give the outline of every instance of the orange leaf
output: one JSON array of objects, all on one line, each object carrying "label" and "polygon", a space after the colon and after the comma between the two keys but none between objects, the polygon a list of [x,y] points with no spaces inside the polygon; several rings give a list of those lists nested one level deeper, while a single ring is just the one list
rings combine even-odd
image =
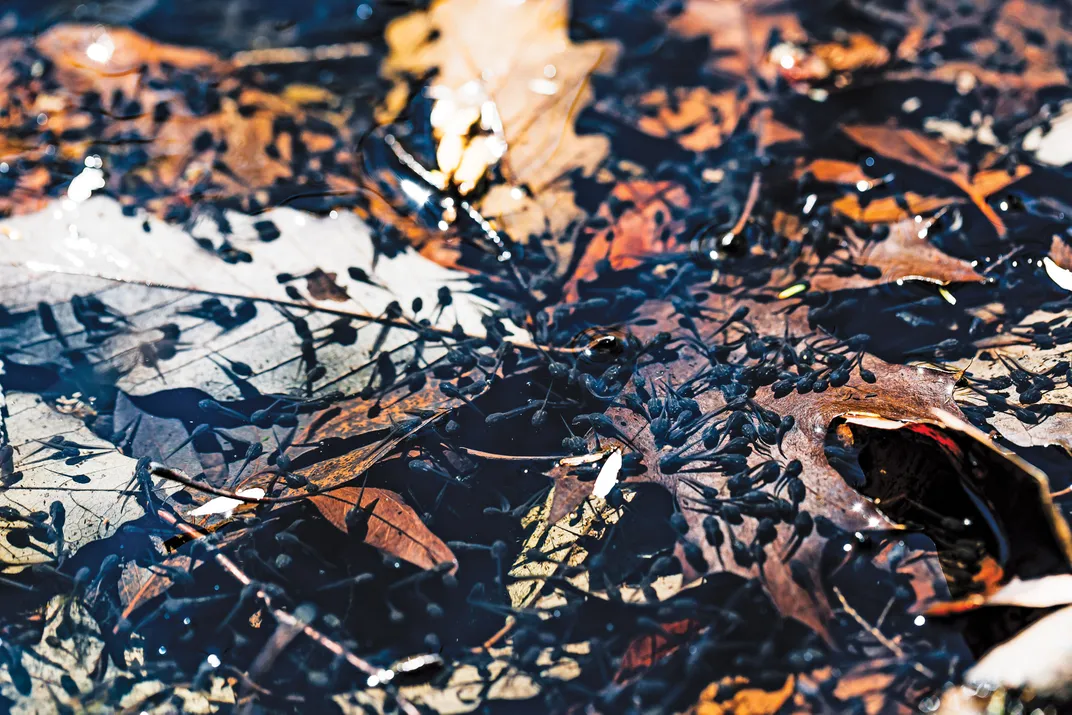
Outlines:
[{"label": "orange leaf", "polygon": [[1006,230],[1003,222],[985,200],[985,196],[974,187],[959,164],[953,147],[946,141],[927,136],[916,131],[885,125],[846,125],[841,130],[856,143],[873,151],[880,155],[937,176],[951,183],[963,192],[994,227],[999,236],[1004,236]]},{"label": "orange leaf", "polygon": [[907,207],[907,211],[896,197],[885,197],[872,201],[862,206],[857,193],[848,194],[834,201],[831,208],[857,222],[873,224],[890,223],[912,218],[916,215],[929,213],[961,201],[955,198],[943,197],[924,197],[909,191],[902,197]]},{"label": "orange leaf", "polygon": [[615,681],[624,682],[641,671],[655,666],[659,661],[675,652],[685,641],[690,634],[701,625],[693,619],[685,619],[680,621],[664,624],[662,627],[666,635],[657,634],[640,636],[631,642],[623,655]]},{"label": "orange leaf", "polygon": [[348,533],[346,514],[356,506],[367,509],[371,506],[372,511],[364,541],[377,549],[426,569],[430,569],[445,563],[454,564],[453,569],[457,568],[457,560],[450,548],[427,528],[413,509],[404,503],[400,495],[392,491],[381,489],[350,486],[309,497],[312,503],[328,521],[343,532]]}]

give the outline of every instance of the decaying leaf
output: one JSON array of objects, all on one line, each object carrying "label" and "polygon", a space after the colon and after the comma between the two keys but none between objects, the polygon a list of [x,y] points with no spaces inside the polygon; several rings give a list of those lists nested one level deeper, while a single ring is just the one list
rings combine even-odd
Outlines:
[{"label": "decaying leaf", "polygon": [[4,571],[17,572],[33,564],[61,561],[83,545],[111,535],[124,523],[139,518],[144,513],[137,503],[125,497],[134,484],[135,460],[118,452],[115,447],[91,433],[77,417],[62,414],[35,395],[9,391],[0,393],[0,467],[3,471],[3,489],[0,493],[0,505],[11,513],[4,516],[3,537],[0,541],[0,556]]},{"label": "decaying leaf", "polygon": [[936,248],[928,238],[931,221],[920,221],[905,219],[889,226],[888,234],[880,240],[864,240],[851,229],[847,229],[840,248],[821,257],[810,251],[793,267],[794,278],[774,276],[771,282],[776,286],[804,280],[812,291],[852,290],[881,284],[908,281],[921,281],[943,285],[956,282],[977,283],[986,280],[967,261],[950,256]]},{"label": "decaying leaf", "polygon": [[[847,136],[862,146],[872,150],[881,155],[943,178],[958,188],[991,223],[1000,236],[1006,233],[1004,222],[986,202],[986,196],[977,189],[961,165],[952,147],[946,142],[909,130],[884,126],[849,125],[842,128]],[[987,188],[991,188],[991,182],[987,176]]]},{"label": "decaying leaf", "polygon": [[[956,694],[948,694],[951,702],[937,710],[942,713],[962,713],[983,712],[990,694],[997,690],[1028,690],[1037,696],[1066,700],[1072,696],[1072,664],[1066,639],[1055,638],[1054,634],[1065,633],[1072,623],[1072,609],[1067,607],[1048,615],[1026,628],[1008,641],[999,645],[985,655],[967,671],[965,678],[968,688],[963,688]],[[969,688],[974,689],[980,696],[972,698]]]},{"label": "decaying leaf", "polygon": [[831,208],[853,220],[867,224],[888,224],[913,219],[918,215],[928,215],[957,203],[956,198],[924,197],[908,191],[903,197],[882,197],[863,203],[858,195],[854,193],[845,195],[833,202]]},{"label": "decaying leaf", "polygon": [[[537,696],[540,691],[539,685],[533,678],[517,669],[511,662],[512,650],[508,647],[488,649],[479,667],[468,664],[455,664],[447,682],[438,688],[425,685],[402,687],[400,692],[412,702],[419,703],[442,715],[457,715],[474,711],[487,701],[525,701]],[[537,663],[547,676],[569,681],[579,676],[579,669],[574,656],[588,652],[588,644],[567,644],[557,655],[546,648],[538,652]],[[370,707],[373,712],[384,713],[388,708],[388,701],[382,689],[357,691],[347,696],[336,696],[335,701],[346,715],[364,715]]]},{"label": "decaying leaf", "polygon": [[594,277],[599,264],[605,260],[613,270],[626,270],[641,265],[645,258],[668,248],[669,237],[679,234],[685,224],[678,218],[682,209],[687,206],[687,197],[683,188],[670,182],[637,182],[618,184],[596,214],[595,220],[607,225],[598,230],[589,238],[584,254],[580,258],[567,289],[568,295],[575,296],[577,283]]},{"label": "decaying leaf", "polygon": [[708,686],[701,694],[699,701],[690,711],[690,715],[728,715],[732,713],[748,713],[752,715],[775,715],[785,706],[794,692],[795,682],[794,676],[789,676],[782,687],[775,690],[768,690],[751,686],[746,678],[729,679],[725,682],[714,683]]},{"label": "decaying leaf", "polygon": [[[1066,450],[1072,449],[1069,436],[1072,395],[1067,376],[1067,339],[1064,335],[1069,323],[1066,315],[1037,311],[1026,316],[1017,324],[1003,326],[997,334],[977,342],[978,352],[975,357],[950,363],[950,367],[964,372],[957,395],[960,402],[984,413],[989,424],[1013,444],[1025,447],[1056,445]],[[1050,345],[1045,349],[1030,342],[1036,334]]]},{"label": "decaying leaf", "polygon": [[[24,193],[11,196],[0,207],[5,213],[41,209],[44,197],[67,191],[72,198],[85,198],[77,180],[66,187],[72,173],[49,169],[45,149],[49,137],[59,137],[57,157],[71,165],[75,173],[108,171],[107,190],[127,197],[141,191],[142,202],[161,214],[189,215],[189,196],[196,194],[208,199],[236,199],[251,207],[267,206],[302,185],[353,191],[356,185],[348,168],[348,134],[342,122],[310,121],[308,112],[292,100],[260,89],[246,79],[239,79],[232,64],[204,50],[157,43],[130,30],[92,25],[57,25],[30,42],[21,38],[4,39],[3,54],[9,62],[40,63],[40,73],[5,72],[0,88],[12,110],[0,124],[0,152],[6,162],[29,162],[30,170],[21,170],[20,183]],[[96,103],[82,101],[95,95]]]},{"label": "decaying leaf", "polygon": [[361,528],[363,534],[353,533],[366,543],[387,553],[429,570],[444,564],[452,564],[452,569],[457,569],[457,561],[451,550],[426,527],[413,509],[405,504],[399,494],[388,490],[351,486],[312,496],[308,499],[326,519],[345,534]]},{"label": "decaying leaf", "polygon": [[[418,297],[430,309],[437,305],[439,288],[455,288],[458,298],[442,311],[442,325],[460,324],[467,333],[482,334],[481,314],[489,305],[474,296],[466,297],[466,278],[406,251],[394,258],[378,257],[368,227],[351,214],[318,219],[284,207],[256,217],[228,211],[223,218],[230,227],[230,235],[221,235],[211,220],[198,223],[191,235],[171,225],[150,219],[148,237],[137,223],[124,219],[120,206],[107,198],[96,198],[75,206],[56,205],[53,211],[9,219],[4,225],[25,240],[5,240],[3,260],[6,264],[46,273],[65,273],[221,297],[268,301],[296,308],[315,309],[332,316],[355,316],[371,322],[383,320],[387,305],[394,301],[407,307]],[[268,226],[287,235],[261,238]],[[281,316],[274,324],[286,322]]]},{"label": "decaying leaf", "polygon": [[[602,537],[609,526],[619,522],[625,507],[612,507],[601,497],[593,496],[582,508],[579,518],[573,519],[566,515],[554,522],[548,522],[546,514],[555,501],[552,493],[544,504],[534,507],[521,523],[532,529],[518,558],[508,573],[515,580],[508,587],[511,603],[518,608],[530,607],[539,599],[542,607],[551,608],[562,600],[560,595],[541,595],[547,580],[564,565],[570,567],[581,566],[588,555],[588,551],[576,542],[582,539],[597,539]],[[576,587],[587,589],[597,587],[590,583],[587,573],[582,573],[569,579]],[[630,491],[624,494],[625,501],[631,501],[635,494]]]}]

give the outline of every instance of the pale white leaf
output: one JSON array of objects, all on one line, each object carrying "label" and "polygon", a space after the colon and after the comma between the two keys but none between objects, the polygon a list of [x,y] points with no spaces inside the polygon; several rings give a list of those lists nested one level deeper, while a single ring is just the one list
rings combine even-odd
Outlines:
[{"label": "pale white leaf", "polygon": [[987,605],[1004,605],[1037,608],[1047,608],[1055,606],[1072,604],[1072,574],[1055,574],[1025,581],[1015,577],[987,599]]},{"label": "pale white leaf", "polygon": [[[480,319],[495,306],[474,294],[466,274],[439,266],[411,250],[377,258],[368,227],[350,212],[321,218],[283,207],[254,217],[230,211],[225,216],[233,230],[228,242],[251,255],[253,261],[230,264],[202,247],[181,228],[148,217],[149,233],[143,232],[143,217],[126,217],[115,200],[98,196],[81,204],[59,201],[43,212],[0,221],[0,300],[10,312],[30,316],[12,327],[28,361],[51,362],[57,349],[54,337],[44,333],[35,312],[39,303],[50,305],[60,329],[72,349],[90,349],[95,361],[118,369],[117,387],[131,395],[149,395],[166,388],[197,387],[218,400],[242,398],[241,388],[227,371],[229,360],[247,364],[253,373],[245,382],[262,394],[335,391],[358,392],[371,378],[376,367],[372,347],[389,354],[398,367],[415,357],[414,333],[403,326],[385,333],[367,320],[382,315],[389,303],[399,301],[407,320],[425,319],[443,334],[459,325],[471,336],[485,333]],[[282,309],[305,320],[314,335],[325,336],[334,322],[352,316],[357,339],[351,344],[318,340],[317,358],[325,373],[307,386],[299,337]],[[73,296],[92,294],[130,323],[113,336],[88,335],[69,304]],[[243,299],[258,301],[253,318],[227,329],[203,316],[203,301],[221,296],[231,309]],[[174,327],[180,336],[175,353],[154,363],[143,356],[143,346],[162,337],[161,326]],[[253,223],[272,220],[282,235],[270,243],[259,239]],[[309,274],[320,275],[338,301],[310,294]],[[429,365],[445,355],[446,344],[426,343],[421,359]],[[223,239],[202,221],[192,232],[216,245]],[[454,303],[439,311],[439,290],[447,287]],[[411,314],[411,305],[418,297],[425,306],[419,316]],[[350,269],[365,273],[374,285],[350,277]],[[282,284],[276,277],[284,272],[297,278]],[[523,343],[527,339],[523,331],[507,325]],[[299,289],[299,300],[287,294],[287,286]]]},{"label": "pale white leaf", "polygon": [[1067,637],[1072,631],[1072,606],[1048,615],[990,651],[967,672],[965,679],[969,684],[984,685],[991,689],[1002,687],[1010,689],[1032,689],[1036,694],[1046,697],[1067,698],[1072,695],[1072,638]]},{"label": "pale white leaf", "polygon": [[1049,256],[1042,258],[1046,273],[1055,284],[1066,290],[1072,291],[1072,272],[1057,265]]},{"label": "pale white leaf", "polygon": [[1035,148],[1035,158],[1041,163],[1053,166],[1065,166],[1072,161],[1072,102],[1066,102],[1063,106],[1061,112],[1049,122],[1049,130],[1037,137],[1032,137],[1032,144]]},{"label": "pale white leaf", "polygon": [[[218,515],[229,516],[233,510],[244,503],[242,500],[229,497],[216,497],[191,511],[187,512],[187,516],[201,516]],[[238,490],[235,494],[240,497],[259,499],[264,497],[265,490],[258,487]]]},{"label": "pale white leaf", "polygon": [[[3,239],[2,261],[42,272],[65,273],[221,295],[263,299],[301,307],[313,307],[345,314],[378,317],[392,300],[407,306],[417,296],[434,306],[440,285],[459,291],[451,316],[470,334],[483,334],[481,316],[492,307],[487,301],[465,292],[471,287],[463,273],[450,270],[409,251],[377,259],[369,227],[351,212],[336,213],[334,218],[313,216],[284,206],[253,217],[231,210],[223,215],[233,231],[225,239],[238,250],[248,252],[253,260],[227,263],[195,242],[184,228],[151,217],[127,218],[118,202],[108,197],[95,197],[81,203],[60,200],[38,213],[11,217],[2,223],[8,233],[20,234],[21,240]],[[300,281],[294,284],[302,288],[303,299],[296,301],[276,278],[282,272],[301,277],[318,270],[335,274],[334,282],[348,297],[338,300],[311,295]],[[225,240],[211,220],[197,221],[191,234],[218,246]],[[254,223],[271,220],[282,235],[273,241],[261,241]],[[361,268],[380,285],[372,285],[350,278],[348,268]],[[142,231],[143,220],[148,221],[149,233]]]},{"label": "pale white leaf", "polygon": [[[0,492],[0,505],[13,508],[21,514],[36,512],[49,513],[51,504],[56,501],[63,505],[65,516],[61,539],[39,541],[22,521],[0,523],[0,571],[17,572],[32,564],[52,562],[90,542],[110,536],[124,523],[141,517],[144,513],[136,499],[124,496],[134,475],[136,460],[123,455],[112,445],[90,432],[79,417],[58,412],[36,395],[9,391],[0,416],[0,445],[9,444],[13,450],[12,473],[22,477]],[[43,443],[54,436],[79,445],[77,458],[62,458],[55,447]],[[27,546],[15,546],[8,537],[15,530],[25,530]]]},{"label": "pale white leaf", "polygon": [[605,498],[617,483],[619,473],[623,463],[623,458],[620,450],[614,449],[607,457],[595,481],[592,494],[596,497],[601,498]]}]

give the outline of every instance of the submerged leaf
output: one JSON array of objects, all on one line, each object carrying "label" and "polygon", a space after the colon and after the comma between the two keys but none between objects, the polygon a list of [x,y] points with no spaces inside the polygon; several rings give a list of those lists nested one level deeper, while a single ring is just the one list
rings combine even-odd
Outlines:
[{"label": "submerged leaf", "polygon": [[311,496],[309,500],[326,519],[344,533],[350,533],[351,514],[357,514],[356,520],[363,524],[364,533],[359,535],[365,543],[393,556],[407,561],[427,570],[450,563],[452,570],[457,568],[457,560],[450,548],[426,527],[413,509],[405,504],[399,494],[383,489],[350,486]]}]

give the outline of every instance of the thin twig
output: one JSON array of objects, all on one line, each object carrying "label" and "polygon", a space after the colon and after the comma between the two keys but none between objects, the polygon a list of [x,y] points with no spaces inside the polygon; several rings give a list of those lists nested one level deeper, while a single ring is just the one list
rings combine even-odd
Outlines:
[{"label": "thin twig", "polygon": [[[865,619],[848,603],[840,589],[835,586],[833,590],[845,612],[880,643],[893,653],[898,659],[909,660],[906,652],[898,644],[891,640],[876,628],[867,623]],[[912,664],[913,668],[922,675],[930,679],[935,677],[934,672],[917,662]]]},{"label": "thin twig", "polygon": [[503,461],[555,461],[563,459],[570,456],[565,454],[559,455],[507,455],[479,450],[472,448],[462,446],[456,448],[470,455],[482,458]]},{"label": "thin twig", "polygon": [[738,220],[730,230],[729,233],[735,236],[739,234],[743,229],[751,217],[755,204],[758,198],[761,182],[760,174],[757,172],[753,177],[745,204]]}]

